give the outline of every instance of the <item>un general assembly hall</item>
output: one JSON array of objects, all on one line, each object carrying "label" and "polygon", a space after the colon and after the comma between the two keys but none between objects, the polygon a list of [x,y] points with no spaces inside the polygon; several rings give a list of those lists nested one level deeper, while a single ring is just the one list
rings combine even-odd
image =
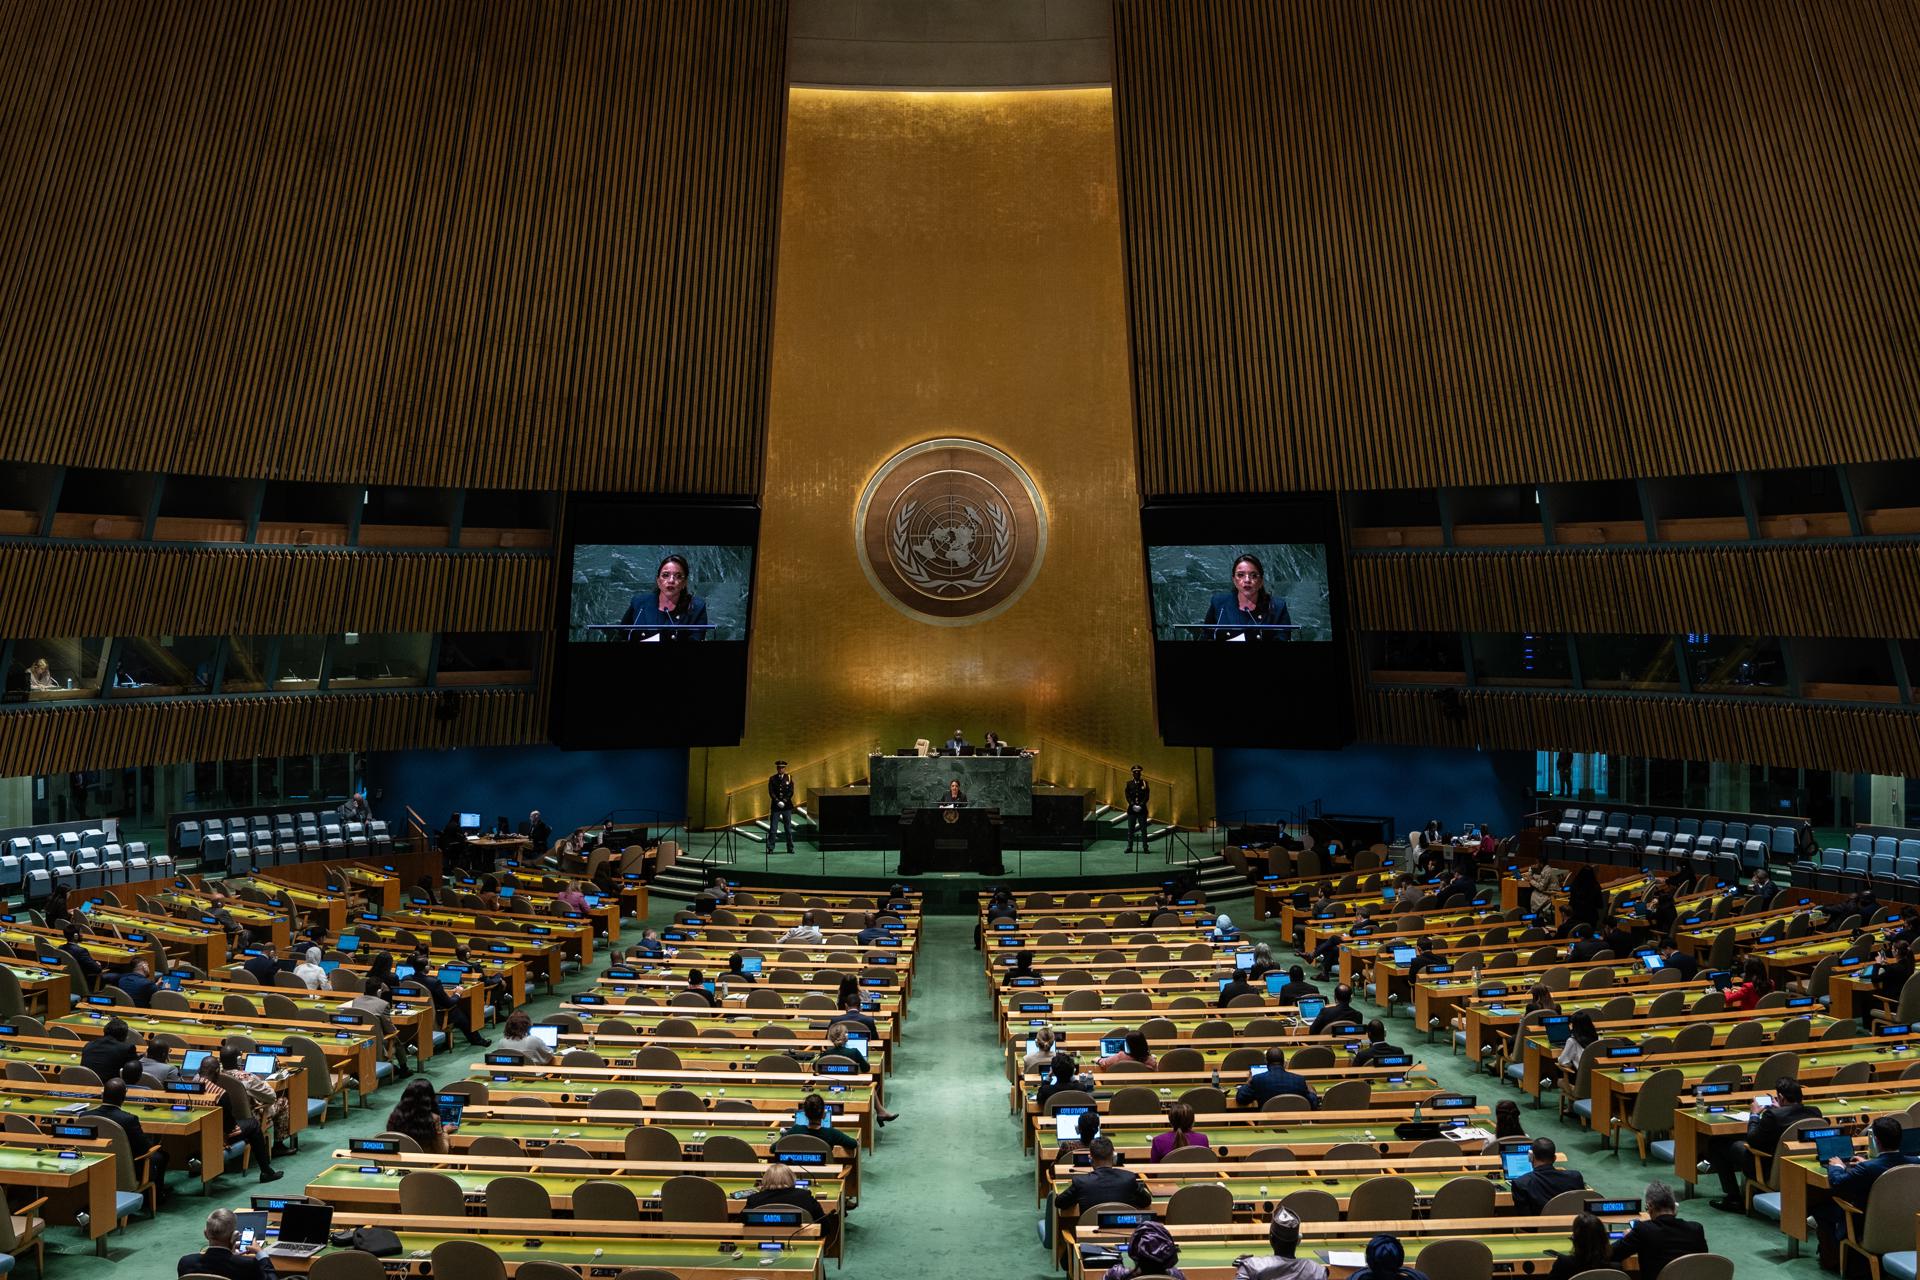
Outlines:
[{"label": "un general assembly hall", "polygon": [[1920,1],[1845,0],[0,0],[0,1276],[77,1280],[1727,1280],[1920,1280]]}]

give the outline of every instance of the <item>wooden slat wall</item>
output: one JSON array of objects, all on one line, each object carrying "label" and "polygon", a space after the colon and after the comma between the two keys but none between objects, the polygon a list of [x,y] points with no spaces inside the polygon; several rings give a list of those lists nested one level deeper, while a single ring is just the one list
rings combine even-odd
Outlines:
[{"label": "wooden slat wall", "polygon": [[[1910,711],[1867,707],[1785,706],[1759,699],[1748,701],[1463,690],[1445,692],[1368,690],[1358,705],[1363,734],[1369,740],[1496,749],[1605,751],[1667,759],[1720,760],[1786,767],[1795,766],[1907,776],[1920,771],[1920,716]],[[1449,718],[1444,701],[1455,697],[1465,712],[1463,720]]]},{"label": "wooden slat wall", "polygon": [[0,776],[41,775],[84,769],[351,750],[362,751],[528,743],[544,738],[538,696],[529,690],[358,694],[313,694],[233,699],[33,708],[0,713]]},{"label": "wooden slat wall", "polygon": [[388,632],[545,631],[551,609],[552,561],[545,557],[477,552],[452,554],[333,550],[45,546],[23,543],[0,546],[0,634],[14,639],[89,636],[329,634],[347,631]]},{"label": "wooden slat wall", "polygon": [[1762,636],[1920,637],[1920,542],[1899,541],[1807,546],[1776,545],[1715,548],[1576,548],[1487,552],[1374,553],[1349,555],[1347,577],[1351,616],[1358,629],[1617,634],[1669,634],[1703,631]]},{"label": "wooden slat wall", "polygon": [[1837,0],[1567,0],[1115,0],[1115,106],[1142,491],[1156,495],[1647,476],[1920,456],[1920,250],[1920,6]]},{"label": "wooden slat wall", "polygon": [[0,0],[0,458],[129,469],[364,483],[757,494],[762,463],[785,91],[787,0],[356,0],[244,5]]}]

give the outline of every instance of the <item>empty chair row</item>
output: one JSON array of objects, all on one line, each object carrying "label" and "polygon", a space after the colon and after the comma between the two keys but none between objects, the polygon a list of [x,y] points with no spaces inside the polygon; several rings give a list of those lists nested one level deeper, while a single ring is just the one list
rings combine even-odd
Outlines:
[{"label": "empty chair row", "polygon": [[36,851],[0,854],[0,893],[21,892],[28,900],[39,900],[58,890],[101,887],[172,876],[175,862],[167,853],[150,853],[144,842],[132,842],[126,845],[112,842],[97,849],[82,849],[76,857],[61,849],[50,853]]}]

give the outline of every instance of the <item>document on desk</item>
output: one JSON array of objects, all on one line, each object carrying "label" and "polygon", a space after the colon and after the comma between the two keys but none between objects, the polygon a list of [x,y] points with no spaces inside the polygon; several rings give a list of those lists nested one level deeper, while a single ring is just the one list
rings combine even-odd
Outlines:
[{"label": "document on desk", "polygon": [[1328,1266],[1363,1268],[1367,1267],[1367,1260],[1364,1252],[1332,1251],[1325,1256]]}]

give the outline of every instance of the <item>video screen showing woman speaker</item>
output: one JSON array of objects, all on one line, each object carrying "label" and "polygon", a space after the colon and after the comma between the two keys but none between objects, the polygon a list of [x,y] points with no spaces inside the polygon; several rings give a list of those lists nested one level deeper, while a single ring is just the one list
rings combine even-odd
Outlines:
[{"label": "video screen showing woman speaker", "polygon": [[1147,549],[1149,583],[1156,640],[1243,643],[1318,643],[1333,639],[1326,547],[1322,544],[1266,544],[1149,545]]},{"label": "video screen showing woman speaker", "polygon": [[574,547],[568,637],[572,643],[688,643],[747,639],[754,547],[741,545],[583,544]]}]

